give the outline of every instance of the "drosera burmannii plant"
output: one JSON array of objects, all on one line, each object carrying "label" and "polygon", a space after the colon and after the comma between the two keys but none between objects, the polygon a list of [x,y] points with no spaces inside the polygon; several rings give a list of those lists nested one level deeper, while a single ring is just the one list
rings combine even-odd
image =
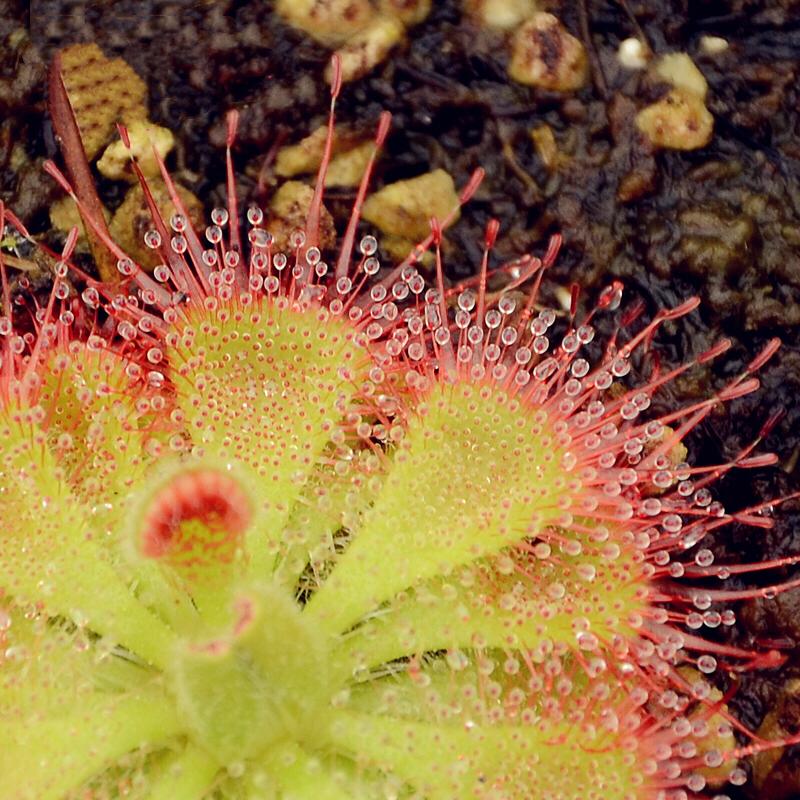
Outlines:
[{"label": "drosera burmannii plant", "polygon": [[[376,239],[357,232],[372,165],[367,170],[337,252],[320,252],[319,225],[334,113],[305,228],[293,233],[290,252],[277,252],[260,208],[247,209],[248,232],[242,235],[230,154],[237,118],[229,118],[229,207],[215,210],[204,234],[193,230],[162,162],[162,171],[179,213],[167,221],[156,214],[145,242],[164,259],[151,278],[113,243],[86,207],[86,221],[118,261],[119,283],[94,282],[71,264],[74,231],[60,256],[50,302],[34,311],[34,330],[23,334],[13,319],[7,269],[1,258],[0,379],[0,795],[11,800],[98,798],[384,799],[667,800],[725,796],[721,787],[747,778],[738,758],[767,746],[730,715],[714,672],[777,666],[780,654],[737,649],[713,638],[713,629],[736,621],[729,602],[779,591],[785,586],[729,591],[719,579],[793,563],[715,564],[703,537],[731,521],[769,526],[762,507],[729,514],[713,498],[713,481],[726,470],[771,464],[751,446],[729,464],[698,468],[682,461],[681,440],[718,404],[758,389],[755,374],[778,346],[774,341],[721,393],[661,417],[647,412],[653,395],[680,373],[725,351],[725,342],[683,366],[628,386],[631,356],[647,346],[661,324],[694,310],[694,299],[644,324],[628,313],[611,339],[598,348],[592,323],[597,313],[616,313],[622,291],[613,284],[585,319],[562,319],[537,304],[538,285],[558,249],[493,270],[507,282],[499,293],[486,290],[497,223],[488,224],[484,262],[472,283],[446,287],[439,246],[447,220],[432,221],[432,233],[396,268],[381,268]],[[426,250],[435,254],[436,277],[428,282],[417,267]],[[3,208],[1,225],[28,235],[19,219]],[[70,272],[86,285],[78,299],[63,281]],[[478,187],[479,173],[461,192],[464,203]],[[51,164],[48,169],[71,194],[69,181]],[[389,130],[381,118],[376,153]]]}]

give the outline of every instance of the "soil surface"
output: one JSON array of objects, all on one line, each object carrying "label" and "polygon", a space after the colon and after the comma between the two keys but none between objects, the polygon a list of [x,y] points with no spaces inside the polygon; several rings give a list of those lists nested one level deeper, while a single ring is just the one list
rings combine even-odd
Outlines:
[{"label": "soil surface", "polygon": [[[437,0],[429,19],[409,31],[408,40],[368,76],[344,88],[337,117],[363,131],[372,130],[382,109],[393,113],[392,131],[374,181],[377,186],[442,167],[462,186],[476,166],[486,168],[487,178],[448,238],[447,268],[452,279],[473,275],[480,258],[484,225],[493,216],[502,224],[495,260],[544,251],[549,235],[560,231],[565,244],[544,292],[553,303],[573,282],[582,286],[582,302],[588,305],[613,278],[623,281],[628,305],[643,300],[646,318],[695,294],[702,298],[701,309],[659,333],[655,349],[664,367],[677,364],[728,336],[733,346],[723,358],[688,373],[659,397],[659,411],[706,397],[738,372],[771,337],[780,336],[784,347],[761,373],[761,391],[720,408],[690,435],[689,448],[695,462],[722,463],[754,439],[772,413],[783,408],[783,417],[758,449],[778,453],[778,466],[728,475],[716,489],[727,509],[743,508],[800,489],[800,100],[800,3],[795,0],[567,0],[545,4],[588,49],[591,80],[577,93],[561,95],[523,87],[507,78],[509,47],[505,34],[482,29],[462,13],[461,0]],[[59,156],[46,111],[45,70],[54,50],[72,43],[96,41],[108,56],[122,56],[148,84],[150,119],[172,130],[179,141],[169,166],[210,208],[224,198],[224,111],[235,107],[242,113],[235,157],[245,198],[264,202],[274,187],[271,163],[277,145],[296,142],[324,121],[329,99],[322,76],[330,51],[282,23],[266,0],[0,0],[0,197],[38,234],[52,240],[48,208],[62,194],[42,169],[43,159]],[[688,52],[709,84],[707,105],[716,123],[711,144],[693,152],[655,151],[633,124],[636,111],[664,94],[665,88],[641,71],[622,68],[616,55],[620,41],[637,35],[655,53]],[[784,648],[790,659],[781,670],[743,677],[733,703],[747,723],[757,729],[771,707],[779,707],[783,729],[793,732],[800,723],[792,680],[800,676],[800,593],[740,604],[737,625],[725,635],[745,647],[759,643]],[[800,504],[788,503],[779,510],[772,531],[728,528],[712,546],[722,563],[800,554]],[[800,799],[800,753],[789,750],[759,782],[728,794],[772,800]],[[545,164],[530,134],[543,124],[550,127],[560,155],[556,167]],[[122,201],[124,185],[98,178],[102,199],[111,210]],[[328,204],[340,225],[355,192],[337,189]],[[729,47],[713,56],[703,52],[705,36],[724,37]],[[765,585],[791,576],[775,570],[764,578]],[[613,314],[600,323],[613,331]]]}]

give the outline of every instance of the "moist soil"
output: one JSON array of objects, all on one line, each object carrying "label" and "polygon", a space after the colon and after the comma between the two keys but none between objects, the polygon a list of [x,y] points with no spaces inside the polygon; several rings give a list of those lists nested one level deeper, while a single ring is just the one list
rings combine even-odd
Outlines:
[{"label": "moist soil", "polygon": [[[789,0],[568,0],[546,4],[588,48],[592,78],[583,90],[564,96],[517,85],[507,77],[508,43],[505,35],[480,28],[462,13],[460,0],[438,0],[428,20],[409,31],[408,41],[366,77],[344,88],[337,118],[370,135],[381,110],[391,111],[394,125],[374,181],[376,186],[443,167],[462,186],[476,166],[486,169],[486,178],[447,240],[447,271],[451,281],[473,275],[480,260],[483,228],[491,217],[502,223],[495,263],[526,253],[542,254],[552,233],[561,233],[565,244],[544,288],[545,299],[558,304],[574,283],[581,287],[581,305],[587,308],[613,279],[624,283],[626,306],[644,305],[639,323],[695,294],[703,300],[699,310],[658,333],[652,352],[635,364],[640,376],[649,374],[656,359],[667,370],[727,337],[733,343],[728,354],[674,382],[657,400],[657,410],[666,411],[707,397],[738,373],[771,337],[781,337],[782,350],[761,372],[761,391],[719,408],[688,437],[695,463],[725,463],[756,437],[769,417],[780,410],[783,416],[758,449],[779,455],[775,467],[729,473],[716,488],[717,497],[733,511],[800,489],[800,49],[800,2]],[[178,141],[169,166],[210,208],[224,201],[225,110],[238,108],[242,118],[234,156],[245,200],[265,203],[275,186],[271,166],[277,146],[298,141],[325,120],[329,99],[322,76],[330,51],[282,23],[266,0],[94,0],[0,0],[0,196],[42,240],[58,244],[59,234],[51,230],[48,208],[62,194],[42,169],[43,159],[60,157],[46,112],[46,69],[54,50],[72,43],[97,42],[109,57],[122,56],[148,85],[150,119],[172,130]],[[641,71],[622,68],[617,57],[619,42],[636,35],[656,53],[688,52],[707,80],[715,130],[709,146],[692,152],[654,151],[633,124],[636,111],[664,94],[666,88]],[[757,729],[770,708],[779,707],[782,728],[793,734],[800,724],[794,681],[800,674],[800,590],[738,604],[736,626],[719,635],[743,647],[780,647],[789,658],[781,670],[742,676],[732,703],[745,723]],[[800,554],[800,504],[783,504],[770,531],[728,527],[711,544],[720,564]],[[778,800],[800,799],[800,749],[788,749],[759,785],[725,789],[731,796]],[[552,130],[559,152],[558,167],[549,169],[535,148],[530,131],[545,124]],[[341,226],[355,192],[336,189],[326,202]],[[102,200],[110,209],[120,204],[125,186],[97,177]],[[703,36],[724,37],[729,48],[713,56],[703,53]],[[607,314],[598,323],[606,334],[614,332],[618,316]],[[790,572],[772,571],[763,585],[788,579]],[[44,273],[32,287],[45,292],[50,279]]]}]

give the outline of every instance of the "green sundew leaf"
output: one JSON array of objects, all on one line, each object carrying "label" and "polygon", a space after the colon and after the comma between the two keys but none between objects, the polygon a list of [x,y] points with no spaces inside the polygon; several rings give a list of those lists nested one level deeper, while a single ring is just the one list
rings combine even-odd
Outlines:
[{"label": "green sundew leaf", "polygon": [[[70,630],[66,623],[49,620],[42,615],[5,603],[0,608],[3,632],[0,641],[0,649],[3,653],[0,675],[0,719],[8,721],[22,718],[26,715],[45,714],[54,709],[81,703],[83,697],[95,690],[94,652],[84,632]],[[70,687],[69,695],[65,696],[64,686]]]},{"label": "green sundew leaf", "polygon": [[[42,427],[46,431],[49,448],[58,455],[65,479],[75,493],[89,503],[102,503],[108,526],[113,529],[124,512],[124,504],[120,502],[127,492],[127,488],[140,480],[150,460],[145,451],[145,442],[153,435],[156,424],[155,409],[165,405],[164,399],[145,389],[126,373],[127,362],[112,352],[83,346],[77,353],[62,352],[52,355],[47,369],[42,369],[38,402],[46,412]],[[161,436],[166,439],[166,429]]]},{"label": "green sundew leaf", "polygon": [[[151,750],[146,747],[130,751],[116,759],[114,763],[91,777],[80,785],[73,788],[64,796],[63,800],[82,800],[100,798],[108,800],[146,800],[146,792],[151,780],[158,776],[159,764],[171,754],[173,749],[163,749]],[[169,743],[168,748],[183,748],[183,742],[179,739]]]},{"label": "green sundew leaf", "polygon": [[[450,724],[458,722],[491,726],[501,724],[533,724],[547,716],[548,724],[559,725],[566,720],[584,726],[586,737],[607,743],[607,734],[595,730],[601,717],[597,708],[587,710],[586,695],[594,691],[606,701],[625,692],[618,680],[605,669],[589,678],[575,658],[550,651],[546,660],[530,657],[526,663],[515,651],[483,650],[466,650],[454,657],[450,652],[394,665],[394,671],[377,678],[374,674],[353,684],[338,698],[337,707],[352,712],[432,723]],[[509,670],[508,656],[516,657],[516,668]],[[614,704],[609,702],[607,708],[613,710]]]},{"label": "green sundew leaf", "polygon": [[353,461],[346,469],[336,470],[326,465],[317,468],[295,504],[283,535],[287,552],[277,568],[276,576],[288,586],[294,587],[302,573],[310,563],[313,568],[325,569],[335,558],[334,535],[339,531],[357,528],[364,513],[376,496],[382,480],[381,461],[370,450],[354,453]]},{"label": "green sundew leaf", "polygon": [[350,712],[341,712],[334,727],[339,746],[348,750],[357,758],[394,773],[411,783],[428,800],[450,800],[458,796],[497,800],[584,800],[589,785],[598,791],[598,796],[612,798],[635,797],[640,774],[635,763],[630,763],[623,748],[611,746],[612,738],[587,739],[579,729],[563,724],[540,722],[530,725],[508,723],[489,725],[475,723],[467,718],[447,724],[422,722]]},{"label": "green sundew leaf", "polygon": [[359,791],[358,786],[352,780],[352,776],[341,770],[336,770],[330,761],[312,755],[294,743],[287,742],[268,751],[262,759],[262,763],[271,777],[282,791],[281,797],[285,800],[356,800],[368,797]]},{"label": "green sundew leaf", "polygon": [[214,794],[210,796],[215,800],[282,800],[279,789],[275,781],[266,769],[260,764],[256,762],[245,762],[243,776],[229,777],[218,784]]},{"label": "green sundew leaf", "polygon": [[339,633],[403,589],[504,548],[559,522],[559,502],[569,490],[567,478],[559,468],[559,449],[546,414],[541,410],[530,412],[495,389],[460,382],[453,386],[437,386],[409,423],[408,429],[377,499],[327,582],[309,602],[307,610],[333,633]]},{"label": "green sundew leaf", "polygon": [[145,605],[158,611],[169,624],[186,621],[189,599],[184,592],[172,591],[152,566],[139,563],[133,566],[124,554],[126,543],[120,534],[130,513],[130,498],[137,495],[131,488],[148,485],[153,457],[147,453],[148,447],[163,447],[176,428],[158,417],[165,413],[166,400],[155,391],[143,386],[133,370],[133,378],[126,371],[132,365],[108,350],[83,347],[78,353],[61,352],[51,355],[50,369],[44,370],[39,392],[40,405],[46,410],[42,428],[46,431],[48,449],[57,456],[59,468],[76,499],[93,509],[98,528],[102,525],[112,534],[101,539],[115,568],[128,583],[135,583],[137,595]]},{"label": "green sundew leaf", "polygon": [[0,720],[0,773],[4,795],[19,800],[61,800],[65,794],[103,771],[125,754],[142,747],[154,747],[165,743],[181,733],[181,726],[172,703],[167,696],[155,689],[122,695],[96,696],[84,699],[79,709],[63,714],[54,713],[24,720]]},{"label": "green sundew leaf", "polygon": [[41,604],[48,613],[79,621],[99,634],[108,636],[152,664],[164,664],[174,638],[170,631],[138,602],[111,566],[103,541],[103,527],[95,524],[90,510],[83,507],[62,478],[60,468],[46,444],[47,438],[39,427],[41,408],[0,415],[0,519],[3,525],[0,540],[0,586],[19,603]]},{"label": "green sundew leaf", "polygon": [[[414,791],[402,780],[338,754],[330,746],[319,749],[287,740],[275,744],[271,749],[244,766],[244,774],[221,785],[220,800],[308,800],[327,798],[334,800],[373,800],[388,798],[399,800],[410,800]],[[319,722],[327,722],[326,717]]]},{"label": "green sundew leaf", "polygon": [[159,765],[150,781],[144,800],[204,800],[219,771],[219,766],[207,752],[189,743],[185,749],[169,754]]},{"label": "green sundew leaf", "polygon": [[74,625],[63,620],[47,618],[39,613],[6,603],[0,610],[0,650],[3,654],[0,676],[0,718],[8,722],[30,718],[44,718],[53,713],[64,714],[70,709],[79,710],[85,700],[96,695],[120,693],[140,688],[153,679],[153,671],[122,657],[113,650],[105,648],[102,640],[97,640],[86,630],[76,629]]},{"label": "green sundew leaf", "polygon": [[195,447],[220,460],[235,459],[259,485],[261,506],[247,545],[254,575],[271,574],[276,556],[282,553],[281,537],[291,510],[349,408],[354,393],[366,379],[370,355],[356,342],[357,334],[350,325],[313,306],[305,310],[293,309],[285,300],[265,300],[249,308],[225,305],[214,312],[196,310],[181,332],[180,343],[167,353],[171,363],[177,364],[178,404],[185,415],[186,429]]},{"label": "green sundew leaf", "polygon": [[641,778],[632,750],[636,742],[625,733],[639,723],[627,700],[628,689],[608,671],[589,678],[575,658],[551,654],[543,665],[521,663],[510,671],[506,653],[498,651],[467,652],[455,661],[449,654],[406,665],[406,671],[366,680],[354,685],[332,713],[331,735],[337,746],[414,784],[425,798],[464,797],[547,800],[584,800],[587,786],[600,786],[599,797],[640,797],[639,793],[628,794]]},{"label": "green sundew leaf", "polygon": [[334,661],[340,664],[343,680],[357,669],[370,669],[399,658],[444,649],[461,650],[475,647],[539,652],[561,643],[572,649],[592,650],[617,635],[635,634],[628,622],[629,615],[642,612],[640,565],[625,549],[613,559],[605,559],[587,547],[581,555],[573,558],[562,554],[558,560],[540,560],[525,551],[512,551],[461,568],[447,581],[436,579],[400,595],[350,635],[340,640],[334,651]]}]

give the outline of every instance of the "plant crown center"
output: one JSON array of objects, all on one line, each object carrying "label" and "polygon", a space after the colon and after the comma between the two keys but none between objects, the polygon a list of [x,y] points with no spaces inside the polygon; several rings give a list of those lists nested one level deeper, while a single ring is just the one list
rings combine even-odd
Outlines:
[{"label": "plant crown center", "polygon": [[278,741],[291,740],[306,743],[315,738],[329,694],[329,683],[327,679],[325,637],[314,629],[282,587],[266,584],[239,596],[234,603],[234,618],[230,631],[216,638],[182,642],[169,675],[179,710],[192,739],[223,764],[258,756]]}]

